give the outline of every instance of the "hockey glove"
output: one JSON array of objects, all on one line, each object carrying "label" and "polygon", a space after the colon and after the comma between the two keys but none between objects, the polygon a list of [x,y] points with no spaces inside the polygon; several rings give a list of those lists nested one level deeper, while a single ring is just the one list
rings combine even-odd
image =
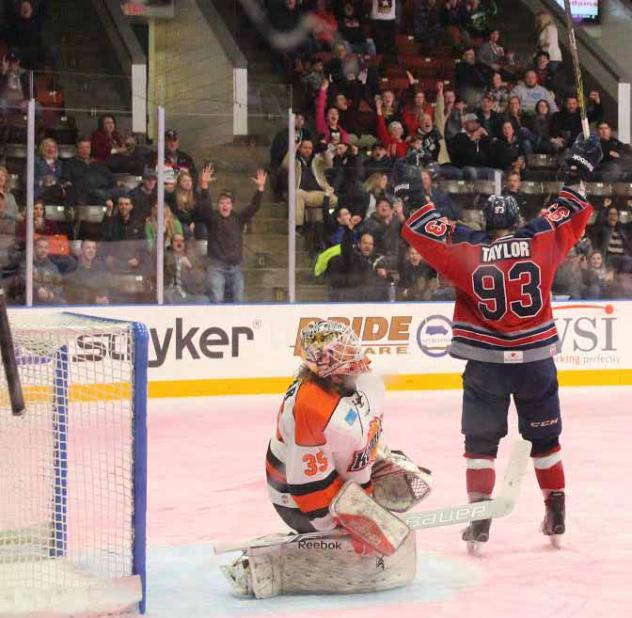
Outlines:
[{"label": "hockey glove", "polygon": [[586,140],[580,133],[569,150],[564,167],[566,184],[574,184],[580,181],[590,181],[603,157],[603,153],[601,147],[598,137],[592,135]]}]

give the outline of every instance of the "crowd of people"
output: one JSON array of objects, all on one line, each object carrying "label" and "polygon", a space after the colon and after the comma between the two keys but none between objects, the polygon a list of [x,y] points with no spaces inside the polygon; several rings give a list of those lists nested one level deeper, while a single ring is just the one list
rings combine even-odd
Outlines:
[{"label": "crowd of people", "polygon": [[[52,138],[42,139],[35,159],[33,225],[34,230],[33,303],[38,304],[152,302],[156,299],[156,256],[158,233],[158,200],[157,157],[154,151],[137,148],[134,142],[119,135],[114,116],[107,115],[100,118],[93,135],[78,138],[74,157],[61,159],[58,146]],[[216,195],[211,193],[211,185],[216,180],[213,166],[205,163],[199,170],[191,156],[181,149],[178,132],[170,128],[165,134],[164,223],[164,296],[167,303],[243,302],[244,298],[244,280],[242,269],[244,226],[260,208],[268,174],[258,169],[252,179],[254,193],[249,206],[234,210],[234,197],[230,191],[221,188]],[[19,208],[10,184],[7,168],[0,167],[0,260],[2,283],[13,302],[23,303],[25,293],[26,225],[24,209]],[[140,182],[134,187],[119,186],[116,174],[125,173],[134,178],[139,172]],[[50,218],[47,213],[50,204],[72,218]]]},{"label": "crowd of people", "polygon": [[[493,180],[502,173],[504,192],[515,197],[526,221],[548,205],[543,195],[539,204],[519,190],[523,181],[553,181],[569,147],[582,131],[578,98],[563,66],[557,29],[549,12],[536,14],[537,48],[516,51],[505,46],[495,3],[483,0],[417,0],[413,2],[322,0],[314,3],[285,0],[271,9],[272,22],[287,30],[303,20],[312,25],[312,35],[279,56],[289,78],[303,86],[304,106],[296,116],[296,225],[315,261],[315,273],[328,281],[330,300],[449,299],[453,293],[398,236],[410,208],[398,198],[398,185],[416,183],[447,219],[476,218],[477,195],[458,200],[439,189],[444,180],[468,181]],[[601,298],[629,294],[630,224],[626,197],[603,207],[578,252],[577,269],[565,263],[555,288],[560,297]],[[600,92],[591,90],[587,97],[587,116],[599,137],[605,155],[595,179],[605,182],[626,182],[632,179],[632,150],[614,137],[611,125],[605,119]],[[277,135],[270,150],[277,194],[285,195],[287,170],[289,166],[286,130]],[[617,213],[618,226],[610,228],[607,208]],[[535,154],[540,165],[531,167]]]},{"label": "crowd of people", "polygon": [[[581,129],[579,102],[565,71],[556,27],[548,12],[536,14],[538,45],[529,51],[506,48],[495,2],[482,0],[417,0],[400,3],[393,0],[316,0],[277,0],[268,6],[269,21],[280,32],[306,32],[305,36],[289,36],[290,47],[274,51],[276,63],[302,91],[302,110],[295,114],[296,158],[289,161],[287,127],[275,136],[270,149],[271,187],[278,199],[287,200],[289,168],[294,165],[297,233],[302,235],[318,280],[326,282],[331,300],[447,300],[454,292],[400,237],[400,230],[411,209],[397,189],[412,183],[449,220],[476,224],[480,215],[480,182],[502,178],[503,194],[514,196],[526,221],[547,207],[546,197],[523,193],[523,182],[556,180],[556,168]],[[153,301],[156,297],[157,193],[156,153],[119,128],[115,116],[104,114],[91,134],[79,137],[70,158],[50,136],[39,140],[35,162],[35,268],[34,303]],[[239,302],[246,298],[242,268],[244,225],[257,213],[266,185],[266,171],[256,171],[252,203],[236,210],[231,191],[210,192],[216,175],[211,165],[199,165],[180,145],[177,129],[165,133],[165,302]],[[624,195],[597,199],[598,212],[587,234],[560,269],[553,291],[562,298],[604,298],[631,295],[632,235],[628,198]],[[7,2],[2,7],[19,28],[40,32],[17,41],[7,35],[0,78],[0,113],[22,112],[29,94],[25,69],[52,62],[41,44],[41,24],[46,16],[46,2]],[[23,204],[24,175],[13,188],[7,168],[0,168],[0,255],[3,283],[16,303],[24,300],[26,228]],[[596,178],[605,183],[632,181],[632,150],[617,139],[605,115],[599,91],[588,92],[588,117],[605,153]],[[472,192],[459,196],[444,190],[446,182],[472,183]],[[120,174],[140,178],[136,187],[120,186]],[[49,217],[50,205],[63,206],[67,218]]]}]

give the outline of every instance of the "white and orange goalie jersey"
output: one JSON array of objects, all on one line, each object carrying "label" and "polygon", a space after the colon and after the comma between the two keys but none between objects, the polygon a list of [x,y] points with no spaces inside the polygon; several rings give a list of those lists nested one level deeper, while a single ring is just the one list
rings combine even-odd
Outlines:
[{"label": "white and orange goalie jersey", "polygon": [[270,498],[274,505],[297,510],[302,516],[296,519],[307,521],[317,531],[326,531],[335,528],[336,524],[329,512],[329,505],[346,480],[354,480],[370,494],[371,490],[371,471],[377,455],[382,429],[382,410],[384,398],[384,385],[375,374],[367,373],[356,377],[356,391],[347,396],[325,389],[315,381],[299,379],[292,384],[286,393],[278,415],[276,432],[269,444],[266,460],[266,473]]}]

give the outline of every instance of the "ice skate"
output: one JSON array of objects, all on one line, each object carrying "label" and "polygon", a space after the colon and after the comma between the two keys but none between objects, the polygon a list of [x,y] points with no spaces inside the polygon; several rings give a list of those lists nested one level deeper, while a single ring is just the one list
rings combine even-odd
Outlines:
[{"label": "ice skate", "polygon": [[220,568],[225,577],[230,583],[233,590],[238,596],[245,597],[249,597],[253,596],[253,592],[251,579],[249,562],[247,556],[242,555],[229,565],[221,565]]},{"label": "ice skate", "polygon": [[541,526],[541,531],[546,535],[550,537],[551,544],[559,549],[560,545],[561,536],[565,531],[565,493],[562,491],[553,491],[545,501],[545,516]]},{"label": "ice skate", "polygon": [[462,538],[467,544],[468,553],[472,555],[480,555],[481,544],[487,542],[489,538],[489,532],[491,524],[491,519],[484,519],[482,520],[472,521],[464,530],[462,534]]}]

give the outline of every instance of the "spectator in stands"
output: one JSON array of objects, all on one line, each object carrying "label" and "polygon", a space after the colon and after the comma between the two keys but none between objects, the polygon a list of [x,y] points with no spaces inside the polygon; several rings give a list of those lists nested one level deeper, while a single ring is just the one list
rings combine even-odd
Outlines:
[{"label": "spectator in stands", "polygon": [[425,203],[432,202],[440,213],[451,221],[458,221],[461,217],[460,209],[451,198],[448,193],[435,186],[430,172],[426,170],[421,172],[422,190]]},{"label": "spectator in stands", "polygon": [[494,29],[488,34],[488,40],[482,44],[478,51],[478,61],[487,67],[490,72],[498,72],[504,79],[511,80],[515,78],[516,69],[515,60],[513,53],[506,53],[504,48],[500,44],[500,30]]},{"label": "spectator in stands", "polygon": [[[333,189],[329,184],[325,175],[325,170],[333,166],[333,150],[328,149],[321,153],[315,155],[313,144],[310,140],[304,140],[297,149],[295,165],[296,169],[296,224],[299,232],[305,232],[305,225],[322,221],[320,210],[325,196],[328,195],[332,206],[337,205],[337,198],[333,193]],[[283,165],[284,169],[289,169],[289,162],[286,154]]]},{"label": "spectator in stands", "polygon": [[387,300],[388,276],[383,257],[376,251],[373,237],[368,233],[363,233],[357,243],[353,242],[354,234],[353,229],[348,228],[343,236],[341,247],[340,271],[344,276],[344,282],[334,299],[348,301],[382,301]]},{"label": "spectator in stands", "polygon": [[593,250],[589,255],[587,268],[583,271],[584,277],[584,298],[589,299],[603,299],[612,297],[612,286],[614,278],[614,274],[611,269],[607,269],[601,252],[597,250]]},{"label": "spectator in stands", "polygon": [[401,118],[402,122],[406,129],[408,135],[411,136],[416,133],[422,121],[424,115],[429,115],[432,119],[433,110],[432,105],[427,101],[425,92],[417,87],[419,80],[416,80],[411,73],[406,71],[410,86],[405,94],[407,100],[402,109]]},{"label": "spectator in stands", "polygon": [[363,161],[364,175],[365,179],[368,178],[377,172],[383,173],[388,177],[394,165],[394,159],[390,157],[384,145],[377,141],[371,148],[370,155]]},{"label": "spectator in stands", "polygon": [[[182,225],[178,219],[174,215],[170,207],[166,203],[164,206],[164,247],[166,248],[171,246],[176,235],[184,236]],[[156,247],[156,240],[158,236],[158,204],[153,204],[151,211],[151,215],[147,218],[144,228],[148,251],[153,252]]]},{"label": "spectator in stands", "polygon": [[441,164],[446,164],[450,161],[446,143],[450,140],[462,130],[464,113],[466,106],[463,101],[457,101],[455,92],[452,90],[444,90],[443,82],[439,81],[437,84],[437,91],[435,113],[434,118],[435,124],[444,138],[444,142],[441,147],[438,162]]},{"label": "spectator in stands", "polygon": [[387,151],[389,155],[394,158],[400,158],[405,157],[408,149],[408,145],[404,139],[404,128],[402,124],[399,120],[390,120],[387,128],[383,110],[383,102],[379,99],[376,100],[377,120],[377,132],[378,138]]},{"label": "spectator in stands", "polygon": [[427,297],[429,280],[436,276],[436,272],[422,260],[421,256],[414,247],[409,246],[406,252],[405,258],[399,268],[399,296],[401,300],[408,301],[413,301],[430,300]]},{"label": "spectator in stands", "polygon": [[[551,122],[551,135],[554,137],[561,137],[564,141],[564,146],[570,146],[582,131],[581,120],[578,101],[575,94],[571,94],[566,97],[565,104],[563,109],[553,114]],[[587,108],[587,118],[590,123],[600,121],[603,115],[603,108],[600,101],[600,94],[596,91],[591,91],[589,95],[589,100],[590,104]]]},{"label": "spectator in stands", "polygon": [[332,209],[327,198],[323,203],[322,209],[323,213],[325,247],[330,247],[340,244],[345,231],[350,226],[356,230],[354,233],[354,243],[357,239],[357,230],[351,223],[352,215],[349,209],[343,206],[336,209]]},{"label": "spectator in stands", "polygon": [[540,51],[535,55],[532,69],[536,72],[538,83],[554,93],[558,93],[562,91],[566,90],[561,73],[551,68],[550,58],[548,52]]},{"label": "spectator in stands", "polygon": [[[304,9],[297,0],[275,0],[268,5],[268,14],[272,27],[280,33],[288,33],[295,32],[299,25],[299,21],[303,18]],[[311,54],[312,48],[312,41],[311,37],[302,37],[294,41],[294,47],[284,51],[275,53],[275,62],[279,69],[284,70],[287,68],[286,63],[288,59],[286,54],[290,54],[302,56]],[[273,46],[271,51],[275,52],[276,48]]]},{"label": "spectator in stands", "polygon": [[402,244],[401,235],[401,230],[405,217],[402,203],[398,200],[396,204],[384,197],[378,200],[375,211],[360,224],[359,234],[369,233],[374,239],[375,248],[384,258],[383,265],[388,270],[396,270],[398,264]]},{"label": "spectator in stands", "polygon": [[625,225],[620,222],[620,217],[619,210],[613,206],[608,208],[605,222],[601,225],[593,226],[592,233],[592,245],[595,249],[600,251],[605,260],[606,266],[613,269],[616,273],[628,273],[632,272],[632,233],[630,232],[629,225]]},{"label": "spectator in stands", "polygon": [[[405,169],[411,171],[418,170],[433,163],[431,155],[424,150],[422,137],[416,133],[411,136],[408,141],[408,150],[403,162]],[[397,175],[394,182],[399,182],[400,178]],[[402,166],[399,166],[395,169],[399,172]]]},{"label": "spectator in stands", "polygon": [[338,200],[350,204],[357,200],[361,191],[361,177],[362,173],[361,160],[356,146],[351,146],[341,143],[335,146],[332,169],[327,170],[326,174],[330,184],[333,188]]},{"label": "spectator in stands", "polygon": [[535,113],[533,116],[526,119],[527,127],[523,127],[520,131],[520,137],[522,148],[525,154],[550,154],[560,151],[564,148],[564,139],[557,137],[551,137],[551,128],[552,116],[549,104],[546,100],[541,100],[536,104]]},{"label": "spectator in stands", "polygon": [[19,255],[18,246],[16,240],[16,219],[7,211],[7,204],[4,193],[0,189],[0,286],[6,289],[11,285],[9,279],[13,277],[17,271],[19,264]]},{"label": "spectator in stands", "polygon": [[30,69],[37,69],[44,62],[45,56],[42,40],[42,29],[43,25],[40,12],[36,11],[31,0],[21,0],[16,3],[16,10],[9,12],[6,34],[8,46],[17,50],[23,60],[26,67]]},{"label": "spectator in stands", "polygon": [[401,118],[400,106],[393,90],[387,89],[382,92],[382,94],[375,97],[376,109],[378,101],[381,102],[382,108],[382,114],[386,121],[389,122],[393,120],[400,120]]},{"label": "spectator in stands", "polygon": [[[192,176],[187,172],[183,172],[178,175],[174,194],[173,207],[173,214],[182,226],[182,232],[185,238],[187,239],[192,237],[194,228],[194,212],[198,200],[199,190],[194,188],[194,184]],[[214,181],[212,165],[202,170],[202,174],[206,173],[206,169],[210,174],[210,182]]]},{"label": "spectator in stands", "polygon": [[451,160],[454,165],[462,169],[464,177],[469,180],[486,179],[493,179],[494,171],[492,167],[492,140],[481,126],[476,114],[469,113],[464,116],[464,129],[448,142]]},{"label": "spectator in stands", "polygon": [[[438,162],[442,146],[443,139],[439,130],[433,123],[432,115],[426,114],[422,116],[420,124],[415,135],[421,139],[423,151],[428,154],[433,162]],[[411,135],[414,139],[415,134]]]},{"label": "spectator in stands", "polygon": [[12,50],[2,57],[2,62],[0,70],[0,113],[4,114],[13,113],[21,113],[25,112],[28,102],[28,95],[29,91],[28,80],[28,74],[20,65],[20,59],[16,51]]},{"label": "spectator in stands", "polygon": [[19,214],[18,206],[15,197],[11,191],[10,182],[10,176],[6,167],[0,165],[0,191],[3,195],[5,204],[3,211],[8,216],[17,219]]},{"label": "spectator in stands", "polygon": [[532,213],[529,207],[526,195],[520,190],[521,186],[521,178],[519,172],[511,171],[505,175],[505,184],[501,193],[504,196],[510,196],[514,198],[519,207],[523,220],[530,220],[536,213]]},{"label": "spectator in stands", "polygon": [[233,196],[225,191],[219,193],[217,210],[213,210],[208,194],[208,187],[206,183],[201,184],[202,195],[207,198],[199,203],[196,216],[205,222],[208,232],[208,244],[207,253],[209,262],[206,274],[206,292],[212,303],[223,303],[228,289],[233,302],[239,303],[244,301],[244,278],[241,269],[241,263],[243,259],[243,228],[254,216],[260,207],[267,179],[267,173],[259,168],[252,180],[256,185],[257,189],[248,207],[237,213],[233,209]]},{"label": "spectator in stands", "polygon": [[[185,152],[179,149],[179,136],[176,130],[170,129],[165,132],[165,160],[164,164],[166,168],[171,168],[174,173],[174,181],[177,174],[182,171],[186,171],[190,173],[194,180],[197,181],[197,170],[192,157]],[[150,163],[153,167],[157,167],[157,154],[154,154]]]},{"label": "spectator in stands", "polygon": [[124,148],[115,148],[116,152],[112,153],[107,159],[106,164],[112,173],[117,174],[128,174],[137,176],[141,176],[149,158],[151,157],[151,152],[147,146],[139,146],[136,141],[133,135],[127,135],[124,140]]},{"label": "spectator in stands", "polygon": [[491,158],[494,167],[503,170],[511,169],[514,164],[523,153],[520,148],[520,144],[510,121],[504,121],[501,127],[501,135],[493,141],[492,147]]},{"label": "spectator in stands", "polygon": [[54,305],[66,304],[63,294],[63,282],[62,277],[58,268],[49,256],[49,239],[43,236],[34,240],[33,273],[33,300],[34,304],[56,304]]},{"label": "spectator in stands", "polygon": [[[289,132],[287,128],[283,128],[274,136],[270,150],[271,171],[275,176],[281,167],[283,160],[287,153],[289,148],[288,140],[289,138]],[[304,140],[308,140],[313,141],[313,134],[311,130],[305,126],[305,114],[299,111],[295,111],[295,121],[294,125],[296,145],[300,144]],[[287,179],[285,179],[285,183],[281,183],[283,188],[287,188]],[[320,79],[317,89],[322,85],[324,79]]]},{"label": "spectator in stands", "polygon": [[164,299],[166,303],[171,304],[183,303],[190,304],[209,304],[209,298],[204,294],[205,272],[203,268],[199,266],[193,256],[188,256],[185,237],[181,234],[174,234],[170,248],[165,253],[164,279],[165,283],[164,292]]},{"label": "spectator in stands", "polygon": [[568,299],[580,299],[584,298],[585,289],[584,278],[584,271],[586,267],[586,256],[583,255],[573,246],[562,263],[558,268],[556,272],[552,289],[553,297],[561,300]]},{"label": "spectator in stands", "polygon": [[495,71],[491,78],[491,86],[489,89],[487,94],[492,97],[494,103],[493,110],[499,113],[503,113],[506,111],[509,99],[509,90],[506,83],[502,79],[501,73]]},{"label": "spectator in stands", "polygon": [[66,196],[62,186],[63,170],[63,164],[58,158],[58,149],[56,141],[51,138],[45,138],[40,144],[38,151],[38,155],[35,159],[34,171],[35,187],[34,192],[36,197],[42,197],[46,202],[56,204],[63,204]]},{"label": "spectator in stands", "polygon": [[80,137],[77,142],[76,155],[72,158],[64,161],[63,167],[62,180],[67,193],[67,203],[71,205],[101,204],[110,197],[114,186],[114,178],[110,170],[103,164],[91,158],[91,139]]},{"label": "spectator in stands", "polygon": [[102,305],[110,303],[108,289],[110,285],[109,276],[104,260],[99,257],[97,241],[86,239],[81,241],[80,251],[77,261],[76,269],[67,274],[65,280],[65,295],[69,304],[91,305],[96,304]]},{"label": "spectator in stands", "polygon": [[598,169],[599,178],[607,182],[624,182],[632,178],[632,152],[629,145],[623,143],[612,135],[612,130],[608,122],[602,121],[597,124],[597,129],[603,154],[603,158]]},{"label": "spectator in stands", "polygon": [[177,183],[177,173],[174,169],[166,167],[164,171],[163,177],[164,181],[164,195],[165,203],[170,206],[174,206],[175,194],[176,187]]},{"label": "spectator in stands", "polygon": [[[310,100],[316,96],[322,84],[323,80],[327,78],[327,74],[325,73],[324,62],[321,58],[315,57],[300,62],[300,70],[298,71],[300,80],[305,86],[307,99]],[[346,49],[344,44],[341,46]]]},{"label": "spectator in stands", "polygon": [[553,21],[552,15],[546,11],[541,11],[536,13],[535,20],[536,28],[538,32],[538,52],[546,52],[549,56],[549,67],[551,71],[556,71],[562,60],[562,54],[559,44],[558,31]]},{"label": "spectator in stands", "polygon": [[334,106],[330,106],[325,113],[327,98],[327,94],[329,87],[329,80],[325,79],[322,83],[319,92],[315,101],[315,122],[316,132],[323,143],[327,144],[332,141],[332,133],[338,133],[341,141],[345,143],[349,143],[349,136],[346,130],[339,125],[340,115],[338,109]]},{"label": "spectator in stands", "polygon": [[524,112],[528,114],[535,114],[535,107],[540,100],[545,100],[549,105],[551,112],[554,113],[558,111],[554,93],[547,89],[543,86],[538,84],[537,75],[533,69],[528,69],[525,74],[523,81],[517,84],[511,92],[511,96],[515,96],[520,99],[521,107]]},{"label": "spectator in stands", "polygon": [[116,120],[114,116],[110,114],[105,114],[100,117],[98,123],[98,128],[91,134],[91,154],[94,159],[101,162],[105,162],[112,155],[121,153],[125,151],[125,141],[122,135],[118,131],[116,127]]},{"label": "spectator in stands", "polygon": [[481,125],[487,132],[490,137],[498,137],[501,135],[502,117],[500,113],[494,111],[494,98],[489,94],[485,94],[482,98],[480,107],[476,113]]},{"label": "spectator in stands", "polygon": [[396,0],[372,0],[372,5],[370,17],[373,25],[373,36],[376,46],[377,52],[393,59],[396,54],[395,44],[397,23],[396,25]]},{"label": "spectator in stands", "polygon": [[385,198],[388,199],[387,193],[388,183],[388,176],[386,173],[377,171],[370,175],[363,184],[363,190],[367,197],[365,201],[365,206],[359,214],[364,218],[370,217],[375,211],[378,201]]},{"label": "spectator in stands", "polygon": [[468,47],[463,52],[460,62],[457,64],[455,74],[455,88],[457,97],[463,100],[469,107],[477,107],[480,103],[482,97],[486,90],[488,81],[487,75],[487,71],[484,65],[476,61],[476,55],[473,47]]},{"label": "spectator in stands", "polygon": [[346,0],[338,4],[339,8],[337,16],[340,36],[350,47],[353,53],[372,56],[376,54],[375,45],[372,38],[367,38],[364,32],[364,21],[361,8],[361,3],[350,0]]},{"label": "spectator in stands", "polygon": [[445,28],[451,39],[456,50],[463,45],[471,45],[471,40],[470,36],[464,25],[467,19],[464,4],[462,0],[445,0],[440,11],[440,23]]},{"label": "spectator in stands", "polygon": [[121,272],[138,272],[142,266],[145,244],[144,221],[133,213],[134,204],[129,196],[119,196],[115,208],[111,201],[106,202],[106,211],[102,225],[103,232],[102,234],[103,240],[109,243],[107,259],[108,265],[115,270]]},{"label": "spectator in stands", "polygon": [[439,0],[414,0],[413,5],[413,30],[415,41],[421,44],[424,51],[432,52],[437,46],[443,37],[443,30],[440,19],[441,9]]},{"label": "spectator in stands", "polygon": [[[52,236],[59,233],[59,229],[56,223],[46,218],[45,207],[44,201],[40,198],[35,200],[33,206],[33,225],[34,237],[45,236]],[[24,218],[17,222],[15,233],[21,247],[26,248],[26,230],[27,224]]]},{"label": "spectator in stands", "polygon": [[515,134],[520,134],[521,128],[528,126],[529,122],[523,111],[519,97],[515,96],[511,96],[509,99],[507,108],[502,117],[502,121],[508,121],[512,123]]},{"label": "spectator in stands", "polygon": [[146,167],[143,172],[141,183],[129,192],[129,196],[133,203],[135,210],[135,214],[140,220],[144,221],[151,213],[151,206],[157,198],[157,176],[156,171],[152,168]]},{"label": "spectator in stands", "polygon": [[334,58],[325,66],[325,76],[331,76],[334,85],[341,87],[347,80],[347,76],[351,74],[357,76],[360,72],[359,60],[357,56],[351,53],[350,48],[343,40],[335,45],[334,50]]}]

